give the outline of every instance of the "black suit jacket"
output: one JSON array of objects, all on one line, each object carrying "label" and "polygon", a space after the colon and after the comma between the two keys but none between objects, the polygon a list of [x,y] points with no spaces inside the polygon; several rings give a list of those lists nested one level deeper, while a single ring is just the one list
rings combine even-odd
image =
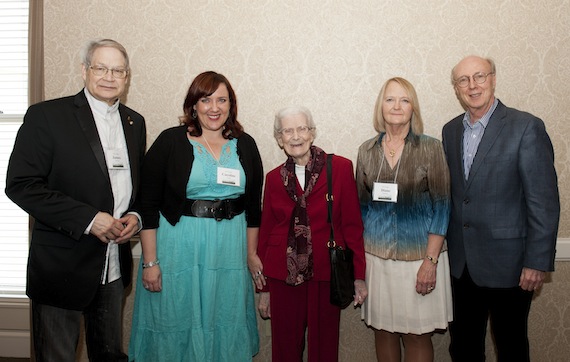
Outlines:
[{"label": "black suit jacket", "polygon": [[[35,104],[29,108],[17,136],[8,167],[6,193],[11,199],[35,219],[31,240],[28,264],[27,295],[36,302],[62,308],[80,310],[89,304],[98,288],[106,254],[106,245],[93,235],[85,235],[84,231],[99,211],[113,214],[114,201],[104,153],[93,116],[85,94],[83,90],[76,95]],[[146,130],[144,118],[140,114],[121,104],[119,110],[127,145],[133,186],[131,206],[138,189],[140,167],[146,146]],[[122,279],[125,286],[130,283],[132,272],[132,257],[129,242],[119,246]]]},{"label": "black suit jacket", "polygon": [[451,274],[459,279],[466,265],[474,282],[483,287],[504,288],[517,287],[523,267],[545,271],[553,271],[560,209],[553,148],[543,122],[533,115],[510,108],[499,102],[487,125],[471,167],[469,177],[465,180],[463,168],[463,114],[457,117],[443,127],[443,143],[448,162],[451,177],[452,211],[447,236]]}]

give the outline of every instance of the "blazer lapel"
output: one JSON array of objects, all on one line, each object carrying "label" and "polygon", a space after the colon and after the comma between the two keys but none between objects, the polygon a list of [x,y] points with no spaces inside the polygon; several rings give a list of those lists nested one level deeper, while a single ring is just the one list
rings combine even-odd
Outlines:
[{"label": "blazer lapel", "polygon": [[75,96],[75,103],[78,107],[76,114],[77,121],[85,134],[99,166],[104,175],[109,179],[109,176],[103,149],[97,129],[93,115],[83,91],[82,91]]},{"label": "blazer lapel", "polygon": [[449,138],[445,140],[448,148],[448,157],[450,164],[450,173],[458,173],[457,177],[453,178],[457,180],[462,180],[462,185],[465,186],[465,182],[463,159],[463,127],[462,116],[458,117],[456,122],[454,121],[453,125],[449,134]]},{"label": "blazer lapel", "polygon": [[139,167],[138,162],[139,164],[139,149],[136,138],[134,132],[134,121],[128,113],[124,106],[121,104],[119,107],[119,111],[121,119],[122,126],[125,137],[128,152],[131,175],[132,185],[133,183],[133,189],[131,199],[131,203],[134,199],[134,197],[137,193],[137,188],[139,175],[138,173]]}]

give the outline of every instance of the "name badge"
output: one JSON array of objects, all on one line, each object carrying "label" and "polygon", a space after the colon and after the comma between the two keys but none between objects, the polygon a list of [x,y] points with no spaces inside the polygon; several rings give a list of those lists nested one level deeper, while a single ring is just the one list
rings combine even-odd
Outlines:
[{"label": "name badge", "polygon": [[240,186],[240,170],[221,167],[217,167],[217,183],[220,184],[234,186]]},{"label": "name badge", "polygon": [[111,163],[108,168],[112,170],[129,170],[129,164],[127,155],[124,148],[119,149],[109,149],[107,154],[108,154],[111,160]]},{"label": "name badge", "polygon": [[389,183],[375,182],[374,184],[372,193],[373,201],[390,202],[397,203],[398,187],[398,183]]}]

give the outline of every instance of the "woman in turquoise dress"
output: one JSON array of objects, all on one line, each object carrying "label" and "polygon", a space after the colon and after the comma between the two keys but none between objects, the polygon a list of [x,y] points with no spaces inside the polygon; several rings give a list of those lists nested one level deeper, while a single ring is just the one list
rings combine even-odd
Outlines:
[{"label": "woman in turquoise dress", "polygon": [[190,87],[184,105],[185,116],[181,118],[183,125],[164,130],[149,150],[144,161],[138,209],[143,221],[143,229],[140,234],[143,256],[138,275],[128,360],[137,362],[180,361],[250,361],[259,349],[258,337],[252,280],[261,270],[261,264],[255,253],[261,213],[261,194],[263,171],[258,148],[252,137],[245,133],[237,118],[237,107],[235,94],[230,84],[223,75],[213,72],[206,72],[197,76]]}]

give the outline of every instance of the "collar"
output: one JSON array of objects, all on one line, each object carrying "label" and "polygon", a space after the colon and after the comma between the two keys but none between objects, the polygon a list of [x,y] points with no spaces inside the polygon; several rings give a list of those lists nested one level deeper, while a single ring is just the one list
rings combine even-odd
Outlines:
[{"label": "collar", "polygon": [[[404,139],[405,140],[405,144],[407,143],[411,143],[416,146],[419,142],[419,135],[417,135],[410,129],[407,135]],[[381,132],[375,142],[370,142],[368,149],[369,150],[377,146],[381,146],[382,140],[383,138],[386,134],[386,132]]]},{"label": "collar", "polygon": [[[487,112],[476,122],[474,123],[479,123],[483,126],[484,130],[487,126],[491,117],[495,110],[499,102],[498,98],[495,97],[493,104]],[[469,112],[465,112],[463,119],[463,123],[464,127],[471,127],[473,126],[470,121],[471,119]]]},{"label": "collar", "polygon": [[99,100],[92,96],[88,90],[84,87],[84,92],[88,102],[91,108],[93,113],[98,115],[104,117],[108,114],[113,114],[118,111],[119,105],[120,103],[118,99],[114,104],[110,106],[105,102]]}]

